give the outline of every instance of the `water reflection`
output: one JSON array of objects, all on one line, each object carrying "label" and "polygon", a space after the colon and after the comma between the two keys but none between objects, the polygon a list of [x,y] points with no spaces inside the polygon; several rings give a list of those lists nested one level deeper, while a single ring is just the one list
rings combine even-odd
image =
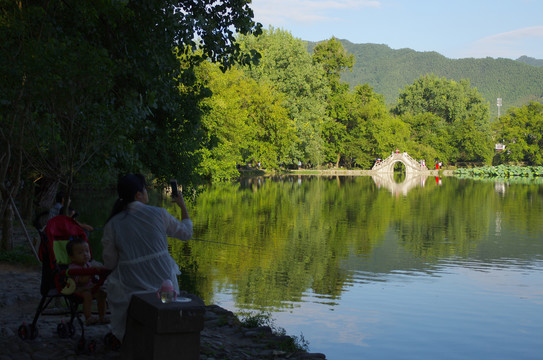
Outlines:
[{"label": "water reflection", "polygon": [[[543,192],[540,184],[510,184],[502,186],[492,182],[479,182],[454,178],[414,180],[408,190],[387,187],[383,180],[370,177],[287,177],[246,179],[238,183],[218,184],[205,188],[190,209],[195,226],[195,237],[207,241],[171,242],[172,254],[182,268],[181,287],[201,296],[206,303],[218,303],[232,310],[271,311],[278,324],[292,334],[303,332],[313,351],[324,352],[329,359],[385,358],[535,358],[541,354],[540,335],[543,330],[543,243]],[[177,210],[167,199],[162,204],[175,214]],[[517,356],[512,349],[522,349],[524,356]]]},{"label": "water reflection", "polygon": [[397,195],[401,194],[405,196],[411,190],[417,187],[423,187],[425,186],[428,175],[419,175],[407,174],[402,182],[397,182],[394,176],[395,173],[389,173],[380,173],[371,176],[377,187],[379,188],[383,187],[389,190],[393,195]]},{"label": "water reflection", "polygon": [[[410,177],[391,190],[384,185],[386,181],[373,177],[334,177],[287,177],[246,179],[238,184],[222,184],[210,187],[199,197],[194,211],[195,237],[226,244],[207,244],[199,242],[184,244],[173,243],[172,250],[178,254],[178,261],[184,269],[184,286],[196,286],[192,289],[211,303],[218,289],[231,288],[239,306],[279,309],[287,302],[297,303],[308,289],[316,294],[338,298],[353,281],[353,270],[361,270],[372,274],[416,271],[423,273],[434,270],[428,265],[442,258],[480,256],[486,261],[513,253],[519,254],[518,244],[502,241],[520,226],[528,230],[527,234],[535,234],[542,229],[541,221],[542,205],[524,207],[522,193],[528,194],[538,190],[530,187],[515,187],[513,193],[497,196],[493,184],[447,178],[440,186],[424,186],[426,177]],[[541,253],[541,246],[528,236],[524,243]],[[403,201],[387,196],[383,189],[406,196]],[[511,202],[516,203],[514,212],[510,212]]]}]

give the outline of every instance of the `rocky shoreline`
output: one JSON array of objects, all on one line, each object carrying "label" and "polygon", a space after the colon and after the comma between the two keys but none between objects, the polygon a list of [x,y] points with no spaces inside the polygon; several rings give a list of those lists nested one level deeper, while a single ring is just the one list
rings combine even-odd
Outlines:
[{"label": "rocky shoreline", "polygon": [[[85,342],[96,341],[95,351],[91,352],[76,353],[76,347],[80,334],[80,327],[76,324],[76,334],[71,338],[60,338],[57,333],[57,326],[62,321],[69,321],[69,312],[49,310],[40,315],[37,325],[39,333],[35,340],[21,340],[16,331],[23,322],[31,323],[41,297],[40,292],[41,271],[36,267],[26,267],[10,263],[0,263],[0,346],[3,350],[0,355],[0,360],[28,359],[33,360],[58,359],[119,359],[121,354],[104,345],[104,337],[110,330],[108,325],[89,326],[85,328]],[[227,359],[297,359],[314,360],[326,358],[324,354],[292,350],[288,345],[294,340],[289,336],[275,334],[270,327],[245,328],[232,312],[216,305],[207,305],[205,315],[205,327],[201,333],[200,360]]]}]

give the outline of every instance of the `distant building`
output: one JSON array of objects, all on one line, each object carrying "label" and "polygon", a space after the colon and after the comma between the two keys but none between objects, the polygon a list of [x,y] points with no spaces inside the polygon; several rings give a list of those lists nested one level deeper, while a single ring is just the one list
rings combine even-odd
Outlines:
[{"label": "distant building", "polygon": [[496,143],[495,146],[495,150],[498,151],[504,151],[506,147],[505,146],[504,144]]}]

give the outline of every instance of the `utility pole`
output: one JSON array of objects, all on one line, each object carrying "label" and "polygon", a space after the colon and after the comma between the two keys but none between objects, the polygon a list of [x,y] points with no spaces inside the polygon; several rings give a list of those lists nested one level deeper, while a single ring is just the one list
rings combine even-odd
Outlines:
[{"label": "utility pole", "polygon": [[502,98],[497,98],[498,115],[498,121],[500,117],[500,111],[502,104]]}]

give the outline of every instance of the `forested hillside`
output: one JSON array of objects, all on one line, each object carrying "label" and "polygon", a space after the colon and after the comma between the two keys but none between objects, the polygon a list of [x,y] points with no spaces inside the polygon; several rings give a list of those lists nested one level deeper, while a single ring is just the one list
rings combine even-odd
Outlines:
[{"label": "forested hillside", "polygon": [[529,65],[543,67],[543,59],[537,59],[530,57],[524,56],[522,56],[515,60],[528,64]]},{"label": "forested hillside", "polygon": [[[476,87],[483,96],[489,103],[492,117],[497,115],[496,98],[503,98],[502,115],[508,108],[521,106],[527,104],[530,100],[539,101],[543,98],[543,67],[537,65],[541,65],[542,60],[524,57],[517,60],[488,58],[480,59],[469,58],[461,59],[449,59],[435,52],[418,52],[411,49],[404,49],[394,50],[386,45],[374,44],[354,44],[346,40],[339,40],[348,52],[354,54],[356,61],[351,72],[345,71],[341,78],[353,87],[362,84],[367,83],[373,87],[376,93],[384,94],[387,105],[395,105],[400,91],[422,75],[432,73],[437,76],[458,81],[462,79],[469,79],[471,86]],[[311,52],[316,43],[308,43],[308,48]]]}]

